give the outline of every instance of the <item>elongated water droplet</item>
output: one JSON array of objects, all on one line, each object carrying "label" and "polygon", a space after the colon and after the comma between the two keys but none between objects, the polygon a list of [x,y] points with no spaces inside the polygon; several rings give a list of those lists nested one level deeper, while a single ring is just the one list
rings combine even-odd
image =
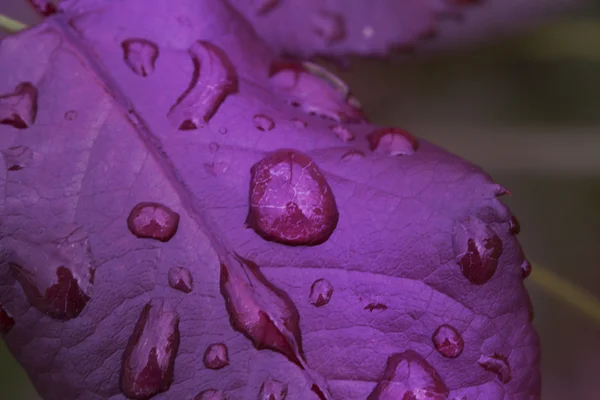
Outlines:
[{"label": "elongated water droplet", "polygon": [[255,7],[257,14],[261,15],[265,15],[273,10],[280,2],[280,0],[255,0]]},{"label": "elongated water droplet", "polygon": [[222,390],[213,389],[209,389],[203,391],[194,397],[194,400],[228,400],[228,396],[227,398]]},{"label": "elongated water droplet", "polygon": [[211,142],[209,145],[209,151],[212,153],[216,153],[220,148],[219,144],[215,142]]},{"label": "elongated water droplet", "polygon": [[18,129],[24,129],[29,127],[34,124],[37,115],[38,101],[38,92],[37,88],[28,82],[18,84],[14,92],[0,96],[0,124],[10,125]]},{"label": "elongated water droplet", "polygon": [[131,38],[123,41],[121,44],[124,60],[131,70],[139,76],[146,77],[152,74],[155,68],[155,63],[159,55],[159,49],[157,45],[149,40],[138,38]]},{"label": "elongated water droplet", "polygon": [[462,353],[464,346],[464,340],[458,331],[453,327],[447,324],[443,324],[436,329],[432,337],[433,344],[439,353],[448,358],[456,358]]},{"label": "elongated water droplet", "polygon": [[5,335],[9,333],[15,325],[15,321],[13,317],[7,311],[1,303],[0,306],[0,335]]},{"label": "elongated water droplet", "polygon": [[282,149],[269,154],[251,167],[250,204],[246,224],[266,240],[292,245],[316,245],[325,242],[335,230],[338,220],[338,211],[334,196],[324,176],[311,158],[299,151],[288,149]]},{"label": "elongated water droplet", "polygon": [[133,399],[147,399],[159,393],[167,391],[171,386],[173,379],[174,364],[180,342],[179,327],[179,318],[175,311],[162,299],[155,299],[145,305],[141,313],[125,350],[121,374],[121,389],[124,395]]},{"label": "elongated water droplet", "polygon": [[498,266],[498,260],[503,250],[503,245],[501,240],[496,233],[481,220],[474,218],[468,218],[466,221],[457,223],[454,229],[453,245],[456,256],[456,261],[461,268],[463,274],[472,284],[482,285],[492,278]]},{"label": "elongated water droplet", "polygon": [[347,162],[360,160],[364,158],[366,156],[365,155],[362,151],[358,150],[350,150],[348,151],[342,155],[341,159],[343,162]]},{"label": "elongated water droplet", "polygon": [[522,275],[523,279],[527,278],[531,273],[532,269],[532,265],[531,264],[528,260],[524,260],[521,265]]},{"label": "elongated water droplet", "polygon": [[165,242],[169,241],[177,232],[179,220],[179,214],[162,204],[153,202],[140,202],[131,211],[127,220],[127,224],[130,231],[139,238],[150,238]]},{"label": "elongated water droplet", "polygon": [[314,15],[312,23],[315,33],[329,43],[341,41],[346,36],[346,30],[343,18],[338,14],[327,11],[320,11]]},{"label": "elongated water droplet", "polygon": [[342,142],[346,143],[351,141],[355,139],[355,135],[351,132],[345,127],[341,125],[335,125],[330,127],[331,131],[336,134],[336,135]]},{"label": "elongated water droplet", "polygon": [[275,126],[275,124],[273,120],[269,117],[265,115],[261,114],[258,114],[253,117],[253,121],[254,125],[258,130],[263,131],[263,132],[272,130]]},{"label": "elongated water droplet", "polygon": [[383,374],[375,388],[368,397],[367,400],[439,400],[446,400],[448,395],[448,389],[436,370],[422,357],[414,351],[409,350],[402,353],[395,353],[388,358],[386,368]]},{"label": "elongated water droplet", "polygon": [[331,298],[334,291],[333,287],[329,281],[325,279],[318,279],[311,284],[309,299],[312,304],[317,307],[320,307],[328,304]]},{"label": "elongated water droplet", "polygon": [[495,353],[491,356],[481,355],[478,361],[477,361],[480,366],[487,371],[494,373],[497,375],[499,381],[505,384],[511,381],[512,378],[510,366],[506,357],[500,354]]},{"label": "elongated water droplet", "polygon": [[513,215],[510,220],[509,223],[509,232],[515,235],[519,234],[521,230],[519,221],[518,221],[517,217]]},{"label": "elongated water droplet", "polygon": [[193,289],[193,279],[190,270],[184,267],[173,267],[169,269],[168,276],[168,281],[170,286],[175,289],[185,293],[190,293]]},{"label": "elongated water droplet", "polygon": [[29,147],[23,146],[14,146],[2,151],[6,164],[8,171],[17,171],[22,169],[30,165],[33,161],[33,151]]},{"label": "elongated water droplet", "polygon": [[370,133],[367,137],[371,150],[373,151],[392,156],[403,155],[412,155],[418,148],[418,141],[408,132],[398,128],[383,128]]},{"label": "elongated water droplet", "polygon": [[203,358],[203,362],[206,367],[210,369],[215,369],[215,370],[223,368],[229,364],[229,359],[227,346],[222,343],[216,343],[209,346],[205,352]]},{"label": "elongated water droplet", "polygon": [[258,395],[257,400],[285,400],[287,396],[288,392],[288,385],[276,380],[269,379],[262,383]]},{"label": "elongated water droplet", "polygon": [[226,53],[220,48],[208,42],[200,40],[192,45],[188,51],[194,64],[194,73],[189,88],[182,94],[171,108],[168,114],[168,118],[174,126],[181,130],[191,130],[196,129],[209,121],[228,95],[238,91],[238,78],[234,67]]},{"label": "elongated water droplet", "polygon": [[364,310],[368,310],[368,311],[372,312],[376,310],[380,311],[384,311],[388,309],[388,306],[384,304],[380,303],[370,303],[364,307]]},{"label": "elongated water droplet", "polygon": [[295,305],[286,293],[269,282],[260,271],[259,267],[252,262],[237,256],[226,264],[222,261],[221,265],[220,288],[233,329],[245,335],[258,350],[269,349],[280,353],[299,366],[303,365],[303,357],[301,347],[301,336],[299,324],[299,315]]}]

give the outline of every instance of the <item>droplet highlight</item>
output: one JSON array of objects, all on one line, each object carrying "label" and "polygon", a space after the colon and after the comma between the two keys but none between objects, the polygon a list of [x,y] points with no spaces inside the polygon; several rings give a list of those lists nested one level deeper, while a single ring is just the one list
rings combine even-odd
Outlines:
[{"label": "droplet highlight", "polygon": [[432,339],[434,345],[437,351],[443,356],[449,358],[455,358],[461,355],[464,348],[464,341],[460,333],[453,327],[447,324],[443,324],[437,328],[433,334]]},{"label": "droplet highlight", "polygon": [[532,271],[532,267],[531,263],[527,260],[524,260],[521,265],[522,274],[522,278],[525,279],[530,275]]},{"label": "droplet highlight", "polygon": [[0,335],[5,335],[9,333],[15,325],[15,321],[13,317],[7,311],[1,303],[0,306]]},{"label": "droplet highlight", "polygon": [[228,398],[227,398],[222,390],[213,389],[209,389],[203,391],[194,397],[194,400],[228,400]]},{"label": "droplet highlight", "polygon": [[184,267],[171,267],[168,272],[168,280],[169,286],[184,293],[188,293],[192,292],[193,288],[193,279],[190,270]]},{"label": "droplet highlight", "polygon": [[262,383],[258,395],[257,400],[285,400],[287,396],[288,392],[288,385],[276,380],[269,379]]},{"label": "droplet highlight", "polygon": [[177,232],[180,215],[168,207],[162,204],[154,202],[140,202],[131,211],[127,219],[127,224],[130,231],[139,238],[149,238],[165,242],[169,241]]},{"label": "droplet highlight", "polygon": [[256,129],[265,132],[271,131],[275,126],[275,124],[273,120],[269,117],[265,115],[261,114],[258,114],[253,117],[253,122]]},{"label": "droplet highlight", "polygon": [[138,38],[133,38],[122,41],[121,45],[123,52],[123,58],[128,67],[136,74],[145,78],[154,72],[156,61],[159,55],[159,49],[157,45],[149,40]]},{"label": "droplet highlight", "polygon": [[347,143],[354,140],[355,138],[354,134],[347,128],[341,125],[335,125],[330,127],[330,130],[334,133],[335,133],[339,140],[340,140],[345,143]]},{"label": "droplet highlight", "polygon": [[229,364],[229,359],[227,346],[222,343],[216,343],[210,345],[206,350],[203,357],[203,362],[206,368],[217,370],[223,368]]},{"label": "droplet highlight", "polygon": [[314,32],[328,43],[338,42],[345,38],[346,32],[345,24],[343,18],[339,14],[327,11],[320,11],[314,15],[312,23]]},{"label": "droplet highlight", "polygon": [[477,361],[480,366],[487,371],[494,373],[497,377],[499,381],[505,384],[511,381],[512,378],[510,366],[506,357],[500,354],[495,353],[491,356],[482,355]]},{"label": "droplet highlight", "polygon": [[309,299],[310,303],[317,307],[321,307],[329,303],[334,291],[333,287],[329,281],[325,279],[319,279],[314,281],[310,289]]},{"label": "droplet highlight", "polygon": [[34,85],[28,82],[24,82],[17,85],[14,92],[0,96],[0,124],[9,125],[18,129],[25,129],[33,125],[37,116],[38,104],[38,90]]},{"label": "droplet highlight", "polygon": [[5,160],[7,171],[18,171],[31,165],[33,161],[33,151],[29,147],[23,146],[14,146],[2,151]]},{"label": "droplet highlight", "polygon": [[391,156],[405,155],[412,155],[418,149],[419,143],[409,132],[398,128],[383,128],[370,133],[367,137],[371,151],[384,154]]}]

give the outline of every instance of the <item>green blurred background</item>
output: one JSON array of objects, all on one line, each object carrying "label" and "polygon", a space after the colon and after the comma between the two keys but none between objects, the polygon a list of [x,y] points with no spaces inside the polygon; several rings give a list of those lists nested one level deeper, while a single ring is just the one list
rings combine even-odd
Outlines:
[{"label": "green blurred background", "polygon": [[[522,224],[520,240],[530,260],[564,277],[595,296],[600,298],[600,271],[598,257],[600,250],[600,2],[591,2],[588,6],[564,13],[552,20],[511,37],[477,45],[463,46],[450,52],[435,51],[400,57],[392,62],[354,60],[352,72],[342,72],[340,76],[348,82],[374,122],[401,126],[482,166],[513,194],[505,199]],[[535,321],[542,343],[543,400],[573,399],[590,400],[600,399],[600,322],[595,321],[530,279],[527,284],[535,307]],[[39,399],[23,371],[0,340],[0,385],[3,400],[32,400]],[[29,24],[35,24],[39,19],[26,5],[24,0],[0,0],[0,12]]]}]

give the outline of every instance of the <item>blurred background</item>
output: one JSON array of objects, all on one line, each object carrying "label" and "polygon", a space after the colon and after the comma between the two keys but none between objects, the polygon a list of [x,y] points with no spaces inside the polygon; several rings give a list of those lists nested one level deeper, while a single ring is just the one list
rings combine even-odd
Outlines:
[{"label": "blurred background", "polygon": [[[519,237],[529,260],[575,283],[578,289],[600,298],[600,64],[600,1],[590,1],[585,6],[561,12],[545,22],[493,40],[475,37],[450,51],[441,49],[433,43],[415,54],[395,56],[392,61],[352,60],[353,70],[339,73],[351,87],[373,122],[404,127],[416,134],[484,167],[497,181],[509,189],[513,195],[503,199],[518,217],[523,228]],[[600,399],[600,314],[595,320],[567,302],[573,293],[560,297],[537,282],[534,274],[527,282],[535,309],[535,323],[542,341],[543,400],[571,399],[590,400]],[[0,340],[0,386],[3,400],[39,400],[25,374]],[[40,21],[24,0],[0,0],[0,13],[31,25]]]}]

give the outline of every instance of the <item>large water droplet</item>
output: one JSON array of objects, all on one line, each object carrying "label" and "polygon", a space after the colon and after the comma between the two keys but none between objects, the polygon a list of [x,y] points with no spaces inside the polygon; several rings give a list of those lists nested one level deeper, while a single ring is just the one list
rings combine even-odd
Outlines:
[{"label": "large water droplet", "polygon": [[280,0],[256,0],[255,3],[255,7],[257,14],[261,15],[265,15],[274,9],[280,2]]},{"label": "large water droplet", "polygon": [[147,399],[170,388],[173,380],[174,363],[180,343],[179,327],[179,318],[175,311],[162,299],[155,299],[145,305],[141,313],[125,350],[124,355],[121,376],[121,390],[125,396],[135,399]]},{"label": "large water droplet", "polygon": [[509,231],[510,233],[515,235],[519,234],[521,230],[519,221],[518,221],[517,217],[513,215],[510,220],[509,223]]},{"label": "large water droplet", "polygon": [[482,368],[488,371],[496,374],[500,382],[505,384],[509,382],[512,378],[510,366],[506,357],[499,354],[495,353],[491,356],[481,355],[477,362]]},{"label": "large water droplet", "polygon": [[222,390],[213,389],[209,389],[203,391],[194,397],[194,400],[228,400],[228,398],[227,398]]},{"label": "large water droplet", "polygon": [[345,38],[346,30],[343,18],[339,14],[327,11],[320,11],[314,15],[312,23],[315,33],[329,43],[336,42]]},{"label": "large water droplet", "polygon": [[131,38],[133,39],[124,40],[121,44],[123,51],[124,60],[134,73],[143,77],[146,77],[153,73],[155,68],[155,63],[159,55],[159,49],[157,45],[149,40],[138,38]]},{"label": "large water droplet", "polygon": [[400,353],[395,353],[388,358],[386,368],[383,374],[375,388],[366,400],[446,400],[448,395],[448,390],[445,384],[435,369],[422,357],[417,353],[411,350]]},{"label": "large water droplet", "polygon": [[392,156],[403,155],[412,155],[418,148],[418,141],[407,131],[397,128],[383,128],[370,133],[367,137],[371,150]]},{"label": "large water droplet", "polygon": [[460,333],[453,327],[447,324],[443,324],[436,329],[432,337],[433,344],[439,353],[448,358],[456,358],[462,353],[464,346],[464,341]]},{"label": "large water droplet", "polygon": [[257,400],[285,400],[287,396],[288,392],[288,385],[276,380],[269,379],[264,382],[263,383],[260,388]]},{"label": "large water droplet", "polygon": [[342,155],[341,159],[343,162],[347,162],[359,160],[364,159],[365,155],[362,151],[358,150],[349,150]]},{"label": "large water droplet", "polygon": [[269,154],[251,167],[250,199],[249,212],[245,223],[257,232],[263,239],[290,245],[316,245],[325,242],[335,230],[339,217],[337,207],[333,193],[321,171],[310,157],[298,151],[289,149],[282,149]]},{"label": "large water droplet", "polygon": [[454,228],[453,246],[456,256],[456,261],[460,266],[463,274],[472,284],[482,285],[492,278],[498,266],[498,260],[503,250],[503,245],[501,240],[495,232],[481,220],[474,218],[468,218],[467,220],[456,224]]},{"label": "large water droplet", "polygon": [[165,242],[171,239],[175,234],[178,228],[179,218],[179,214],[162,204],[153,202],[140,202],[131,211],[127,220],[127,224],[130,231],[139,238],[150,238]]},{"label": "large water droplet", "polygon": [[190,270],[184,267],[171,267],[168,272],[168,281],[170,286],[175,289],[185,293],[190,293],[193,289],[193,279]]},{"label": "large water droplet", "polygon": [[0,306],[0,335],[5,335],[9,333],[15,325],[15,321],[13,317],[7,311],[1,303]]},{"label": "large water droplet", "polygon": [[223,368],[229,364],[228,350],[226,345],[222,343],[216,343],[210,345],[205,352],[203,358],[203,362],[206,367],[210,369],[215,369],[215,370]]},{"label": "large water droplet", "polygon": [[19,83],[14,92],[0,96],[0,124],[10,125],[18,129],[24,129],[29,127],[34,124],[36,118],[38,105],[38,89],[29,82]]},{"label": "large water droplet", "polygon": [[263,131],[263,132],[272,130],[275,126],[275,124],[273,120],[269,117],[265,115],[261,114],[258,114],[253,117],[253,121],[254,125],[258,130]]},{"label": "large water droplet", "polygon": [[228,95],[237,92],[238,86],[238,78],[234,67],[226,53],[220,48],[208,42],[200,40],[191,45],[188,51],[194,64],[194,73],[189,87],[178,99],[168,113],[168,118],[174,126],[181,130],[193,130],[209,121]]},{"label": "large water droplet", "polygon": [[7,169],[10,171],[17,171],[22,169],[30,165],[33,161],[33,151],[29,147],[23,146],[14,146],[2,151],[3,155],[5,159]]},{"label": "large water droplet", "polygon": [[222,261],[221,265],[220,290],[225,302],[233,329],[245,335],[258,350],[269,349],[280,353],[298,365],[303,365],[303,357],[301,347],[301,337],[299,325],[299,315],[294,303],[286,293],[269,282],[260,271],[259,267],[252,262],[237,255],[226,263]]},{"label": "large water droplet", "polygon": [[309,299],[312,304],[317,307],[320,307],[328,304],[331,298],[334,291],[333,287],[329,281],[325,279],[318,279],[311,284]]},{"label": "large water droplet", "polygon": [[352,96],[348,85],[339,78],[319,65],[308,62],[299,62],[283,61],[272,64],[270,81],[273,88],[278,93],[290,104],[300,107],[305,113],[314,114],[340,122],[365,122],[366,120],[362,112],[360,104]]},{"label": "large water droplet", "polygon": [[532,267],[531,263],[527,260],[524,260],[521,265],[522,275],[523,279],[527,278],[531,273],[532,271]]},{"label": "large water droplet", "polygon": [[336,134],[336,135],[342,142],[346,143],[351,141],[355,139],[355,135],[351,132],[345,127],[341,125],[335,125],[330,127],[331,131]]}]

